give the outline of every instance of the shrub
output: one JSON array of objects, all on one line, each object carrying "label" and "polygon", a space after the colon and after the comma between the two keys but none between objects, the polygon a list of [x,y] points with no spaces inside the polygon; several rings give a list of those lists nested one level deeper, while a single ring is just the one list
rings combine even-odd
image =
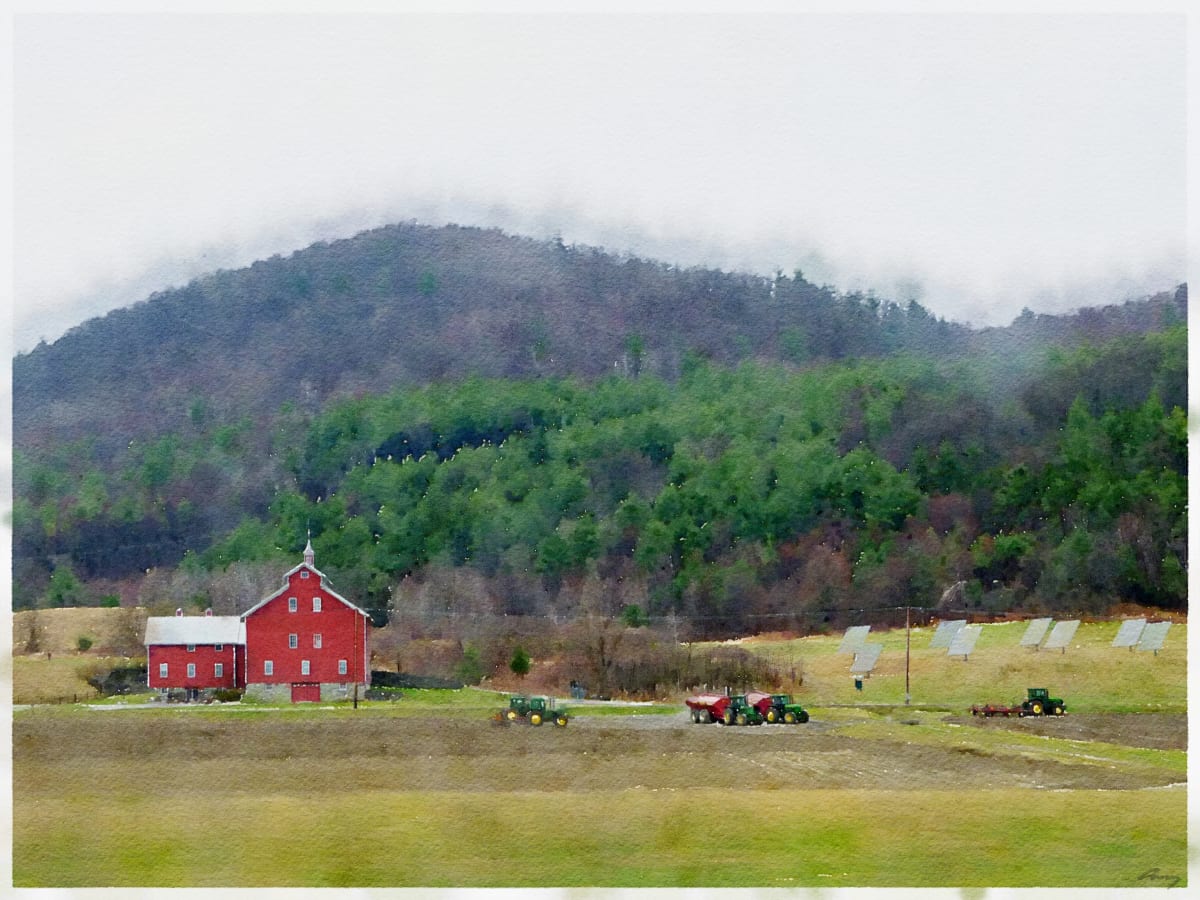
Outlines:
[{"label": "shrub", "polygon": [[229,688],[220,688],[213,691],[213,699],[219,702],[236,702],[242,700],[243,692],[241,689]]},{"label": "shrub", "polygon": [[76,642],[77,649],[81,652],[87,652],[93,645],[93,640],[86,636],[79,636]]}]

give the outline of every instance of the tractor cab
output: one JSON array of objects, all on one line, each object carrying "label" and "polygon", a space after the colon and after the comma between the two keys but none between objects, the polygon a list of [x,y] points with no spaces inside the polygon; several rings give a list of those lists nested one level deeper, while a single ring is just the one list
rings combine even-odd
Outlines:
[{"label": "tractor cab", "polygon": [[765,715],[767,722],[783,722],[790,724],[808,722],[809,716],[801,705],[794,702],[791,694],[771,694],[769,707]]},{"label": "tractor cab", "polygon": [[1060,716],[1065,714],[1066,703],[1063,699],[1050,697],[1048,689],[1044,688],[1027,688],[1027,700],[1022,702],[1021,709],[1021,714],[1034,716],[1051,715]]},{"label": "tractor cab", "polygon": [[735,695],[730,698],[730,702],[724,711],[723,720],[725,725],[755,725],[762,724],[763,718],[757,708],[748,701],[745,695]]}]

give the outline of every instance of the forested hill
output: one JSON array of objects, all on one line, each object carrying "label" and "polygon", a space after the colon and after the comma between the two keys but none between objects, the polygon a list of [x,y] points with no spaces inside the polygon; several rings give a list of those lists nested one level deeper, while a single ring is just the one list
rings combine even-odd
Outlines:
[{"label": "forested hill", "polygon": [[14,363],[14,439],[19,447],[48,446],[91,436],[104,452],[184,424],[197,402],[216,418],[267,420],[286,402],[313,413],[331,398],[468,377],[654,375],[673,382],[690,358],[726,365],[752,359],[798,365],[907,352],[945,356],[988,353],[1002,359],[1049,341],[1064,345],[1164,327],[1183,319],[1186,300],[1181,292],[1075,317],[1026,316],[1011,328],[977,332],[935,317],[917,303],[900,303],[811,284],[798,272],[772,278],[666,264],[475,228],[403,225],[385,227],[203,278],[77,327],[54,343],[17,357]]},{"label": "forested hill", "polygon": [[19,608],[116,602],[240,611],[237,605],[274,587],[311,532],[321,568],[381,622],[399,614],[416,630],[455,634],[450,623],[526,614],[567,619],[581,611],[680,618],[694,634],[825,624],[851,609],[935,605],[952,584],[956,601],[984,609],[1100,611],[1122,601],[1186,608],[1186,289],[1061,318],[1023,313],[1009,328],[976,331],[939,320],[921,307],[814,286],[797,273],[773,278],[688,269],[468,228],[404,225],[214,275],[85,325],[14,361],[13,604]]}]

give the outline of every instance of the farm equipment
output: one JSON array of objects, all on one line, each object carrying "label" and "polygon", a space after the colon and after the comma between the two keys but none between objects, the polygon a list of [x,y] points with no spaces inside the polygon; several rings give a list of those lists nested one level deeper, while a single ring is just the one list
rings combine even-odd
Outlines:
[{"label": "farm equipment", "polygon": [[747,693],[746,699],[759,713],[766,723],[781,723],[791,724],[804,723],[809,720],[809,715],[800,704],[793,702],[792,696],[788,694],[770,694],[759,691]]},{"label": "farm equipment", "polygon": [[759,725],[764,721],[763,716],[755,706],[750,703],[745,695],[734,695],[702,694],[687,698],[685,702],[691,711],[692,723],[704,724],[716,721],[728,725]]},{"label": "farm equipment", "polygon": [[1048,688],[1028,688],[1027,698],[1018,705],[1011,706],[990,704],[982,705],[973,705],[970,709],[971,715],[988,717],[999,716],[1009,717],[1016,715],[1021,717],[1050,715],[1061,716],[1066,714],[1066,703],[1060,698],[1050,698]]},{"label": "farm equipment", "polygon": [[566,711],[556,709],[554,697],[511,695],[507,709],[499,711],[493,715],[493,720],[501,724],[512,724],[519,723],[539,726],[547,721],[552,721],[557,727],[565,727],[570,719]]}]

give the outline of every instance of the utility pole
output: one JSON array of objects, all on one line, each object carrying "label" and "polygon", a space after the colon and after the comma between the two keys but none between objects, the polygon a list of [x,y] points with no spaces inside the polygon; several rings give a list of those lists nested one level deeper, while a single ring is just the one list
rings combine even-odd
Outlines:
[{"label": "utility pole", "polygon": [[905,678],[905,705],[909,706],[911,701],[910,682],[910,661],[911,639],[911,631],[910,606],[906,604],[906,655]]}]

